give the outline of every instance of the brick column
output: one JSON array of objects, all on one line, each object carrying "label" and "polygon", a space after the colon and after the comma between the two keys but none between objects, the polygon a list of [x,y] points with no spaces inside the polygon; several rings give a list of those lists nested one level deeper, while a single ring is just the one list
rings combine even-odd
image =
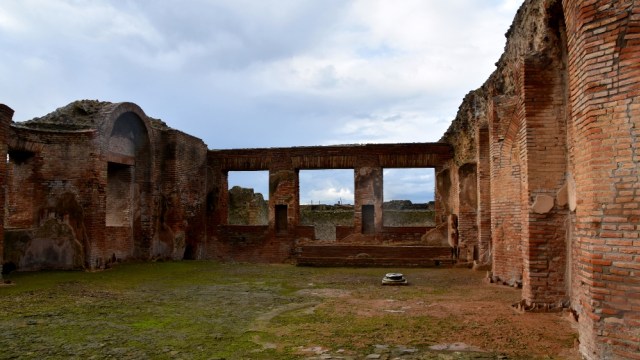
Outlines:
[{"label": "brick column", "polygon": [[[0,271],[2,267],[4,256],[3,250],[4,240],[4,224],[5,192],[6,174],[7,170],[6,167],[6,160],[8,148],[7,143],[8,138],[7,135],[13,114],[13,110],[5,105],[0,103]],[[2,279],[1,270],[0,272],[0,280]]]},{"label": "brick column", "polygon": [[[279,154],[274,154],[269,172],[269,226],[270,230],[275,231],[277,222],[276,213],[276,206],[281,207],[286,205],[286,221],[287,233],[293,234],[295,229],[298,225],[299,213],[299,181],[298,172],[292,167],[291,158],[286,152]],[[284,229],[279,229],[282,234]]]},{"label": "brick column", "polygon": [[382,167],[375,166],[360,166],[355,169],[355,184],[354,193],[355,197],[354,202],[355,209],[354,220],[355,233],[361,233],[363,228],[363,214],[362,210],[363,206],[373,206],[374,216],[374,225],[375,233],[381,232],[383,227],[382,207],[383,199],[383,184]]},{"label": "brick column", "polygon": [[447,218],[451,211],[450,198],[451,182],[449,169],[442,169],[442,165],[434,168],[435,178],[435,192],[434,196],[435,208],[435,225],[437,226],[447,222]]},{"label": "brick column", "polygon": [[567,211],[556,203],[556,196],[566,181],[567,160],[566,147],[566,128],[564,86],[559,64],[547,56],[541,54],[527,57],[524,62],[524,97],[526,137],[525,153],[523,159],[524,186],[523,191],[527,195],[523,202],[523,243],[524,247],[523,280],[523,298],[529,303],[556,304],[564,299],[566,292],[565,284],[566,254],[566,227]]},{"label": "brick column", "polygon": [[483,264],[491,263],[491,213],[490,162],[490,153],[489,132],[488,128],[482,128],[478,130],[477,147],[478,154],[477,173],[478,206],[477,227],[478,234],[479,262]]},{"label": "brick column", "polygon": [[568,38],[568,61],[571,119],[575,144],[571,147],[575,166],[572,170],[576,186],[570,186],[570,209],[575,212],[576,225],[573,243],[576,262],[575,271],[576,280],[581,286],[572,290],[572,306],[579,312],[580,348],[582,356],[588,359],[637,359],[640,346],[640,301],[639,262],[640,244],[638,237],[640,226],[639,156],[640,152],[640,95],[638,66],[640,55],[637,38],[640,32],[640,6],[637,1],[625,0],[616,2],[600,0],[591,1],[563,0]]},{"label": "brick column", "polygon": [[492,110],[488,113],[489,119],[490,158],[491,176],[490,188],[491,206],[491,227],[492,267],[493,275],[511,284],[522,280],[522,253],[521,249],[522,225],[521,189],[522,185],[520,162],[520,140],[523,132],[521,124],[523,115],[521,100],[516,96],[498,96],[493,99]]},{"label": "brick column", "polygon": [[478,232],[477,220],[478,218],[478,195],[477,168],[476,164],[469,163],[462,166],[458,169],[458,195],[459,199],[458,220],[458,230],[460,254],[459,255],[461,261],[470,261],[477,260]]}]

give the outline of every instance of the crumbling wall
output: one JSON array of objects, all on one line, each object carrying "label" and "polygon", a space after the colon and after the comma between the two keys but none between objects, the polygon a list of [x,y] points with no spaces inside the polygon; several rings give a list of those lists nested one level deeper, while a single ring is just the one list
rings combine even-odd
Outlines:
[{"label": "crumbling wall", "polygon": [[576,214],[575,245],[578,253],[575,275],[581,286],[575,290],[572,300],[580,314],[580,337],[582,354],[589,358],[635,358],[640,351],[640,285],[638,278],[640,250],[637,233],[640,229],[639,190],[638,130],[640,123],[639,89],[640,27],[640,4],[636,1],[597,1],[589,2],[566,0],[564,4],[569,48],[569,79],[571,98],[571,124],[575,141],[573,157],[576,165],[571,170],[570,176],[575,182],[575,189],[571,183],[569,207]]},{"label": "crumbling wall", "polygon": [[37,270],[43,268],[53,268],[76,269],[88,266],[86,255],[90,248],[90,234],[86,226],[87,218],[92,216],[86,210],[92,202],[92,189],[87,189],[95,183],[95,175],[96,152],[92,151],[94,144],[95,132],[88,130],[58,132],[53,130],[35,130],[12,126],[10,131],[8,174],[9,182],[6,190],[8,215],[5,219],[6,226],[5,230],[14,234],[7,237],[6,245],[11,251],[4,254],[4,261],[19,269],[28,270]]},{"label": "crumbling wall", "polygon": [[0,236],[0,279],[3,278],[1,274],[4,256],[4,222],[6,214],[5,213],[5,192],[7,176],[6,177],[7,167],[7,162],[3,160],[6,159],[8,150],[7,143],[7,135],[13,114],[13,110],[4,104],[0,104],[0,159],[3,161],[0,161]]},{"label": "crumbling wall", "polygon": [[349,205],[300,205],[300,224],[313,226],[315,235],[312,239],[319,240],[337,240],[337,227],[346,227],[353,228],[354,214],[354,207]]},{"label": "crumbling wall", "polygon": [[[112,103],[85,100],[72,103],[40,118],[10,126],[7,202],[6,231],[11,231],[11,254],[3,254],[20,270],[31,270],[46,268],[102,268],[115,261],[156,257],[175,258],[203,258],[205,249],[206,160],[207,148],[201,140],[171,129],[159,120],[148,118],[137,105],[129,103]],[[166,247],[158,246],[161,238],[171,244]]]},{"label": "crumbling wall", "polygon": [[263,195],[259,193],[255,193],[253,189],[247,188],[243,188],[239,186],[235,186],[229,190],[229,213],[228,222],[232,225],[268,225],[268,203],[264,199]]},{"label": "crumbling wall", "polygon": [[207,182],[206,172],[207,146],[199,139],[176,130],[170,129],[162,131],[154,129],[159,139],[158,178],[162,185],[161,191],[155,195],[157,199],[153,220],[154,232],[151,249],[151,256],[163,258],[182,259],[200,259],[205,257],[206,220]]},{"label": "crumbling wall", "polygon": [[[375,144],[259,149],[213,150],[209,152],[207,161],[209,185],[207,199],[207,227],[208,256],[225,260],[242,258],[253,261],[284,261],[294,255],[295,244],[315,238],[307,222],[301,222],[299,204],[299,169],[353,169],[355,188],[353,219],[350,227],[339,225],[335,227],[335,236],[325,236],[348,242],[416,242],[431,229],[427,227],[403,228],[384,228],[382,205],[382,168],[412,168],[437,167],[452,156],[449,145],[443,144],[416,143],[412,144]],[[269,222],[267,231],[258,226],[253,227],[228,224],[229,195],[227,189],[229,171],[252,171],[269,170]],[[368,218],[366,230],[363,226],[363,212],[368,212]]]},{"label": "crumbling wall", "polygon": [[521,120],[517,111],[518,107],[518,98],[514,96],[499,96],[494,99],[493,112],[489,113],[491,124],[490,131],[491,143],[490,150],[491,184],[490,188],[491,206],[491,223],[493,275],[499,279],[513,285],[522,281],[524,248],[522,241],[522,189],[520,157],[521,151],[520,146],[521,140],[524,136],[524,129],[520,126]]},{"label": "crumbling wall", "polygon": [[[454,213],[459,212],[461,224],[469,217],[461,211],[463,194],[455,184],[455,176],[465,164],[477,164],[478,184],[478,243],[481,249],[487,228],[482,206],[490,200],[490,228],[491,244],[479,254],[491,252],[493,278],[511,284],[522,285],[524,308],[551,309],[569,305],[576,314],[580,329],[580,348],[583,356],[590,359],[613,358],[635,358],[640,348],[638,293],[640,286],[635,280],[640,243],[636,240],[640,224],[638,183],[637,132],[640,106],[636,106],[640,92],[637,87],[638,76],[640,5],[633,1],[525,0],[507,34],[507,45],[495,71],[483,86],[466,96],[456,118],[442,140],[454,146],[456,156],[439,172],[450,176],[454,193],[450,204],[442,206]],[[488,131],[490,186],[487,194],[486,171],[484,128]]]}]

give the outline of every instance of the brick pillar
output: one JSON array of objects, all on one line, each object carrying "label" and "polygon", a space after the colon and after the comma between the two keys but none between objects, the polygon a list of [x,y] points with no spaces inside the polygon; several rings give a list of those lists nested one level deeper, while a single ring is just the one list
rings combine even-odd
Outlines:
[{"label": "brick pillar", "polygon": [[[4,256],[3,250],[4,240],[4,218],[5,198],[6,166],[6,160],[8,148],[7,145],[9,126],[11,122],[13,114],[13,110],[5,105],[0,103],[0,271],[2,267]],[[1,270],[0,272],[0,279],[2,279]]]},{"label": "brick pillar", "polygon": [[[281,154],[274,154],[269,172],[269,227],[271,231],[275,231],[277,222],[276,213],[276,205],[282,210],[282,206],[286,206],[286,225],[287,229],[286,233],[293,234],[299,222],[299,182],[298,171],[292,168],[291,158],[285,152]],[[280,233],[284,233],[284,229],[280,228]]]},{"label": "brick pillar", "polygon": [[521,166],[519,162],[522,127],[520,118],[523,114],[521,100],[516,96],[498,96],[493,99],[493,109],[488,113],[489,123],[491,182],[491,229],[492,267],[493,275],[511,284],[522,279],[522,252],[521,248],[522,226],[521,206],[522,194]]},{"label": "brick pillar", "polygon": [[566,181],[567,162],[566,147],[566,128],[564,86],[559,64],[542,54],[526,57],[524,63],[524,96],[526,139],[525,152],[522,165],[524,177],[523,218],[524,223],[523,234],[524,253],[523,274],[523,298],[530,304],[537,303],[548,304],[557,303],[563,300],[566,294],[565,282],[566,258],[566,247],[565,243],[567,210],[557,205],[556,196]]},{"label": "brick pillar", "polygon": [[459,204],[458,215],[458,230],[460,254],[459,256],[461,261],[470,261],[477,260],[478,256],[478,228],[477,224],[478,214],[478,191],[477,168],[476,164],[469,163],[462,166],[458,169],[458,187]]},{"label": "brick pillar", "polygon": [[207,258],[216,258],[217,254],[215,245],[218,238],[218,225],[228,225],[228,204],[229,200],[228,187],[228,171],[223,170],[219,160],[209,154],[207,154],[207,173],[206,218],[206,226],[205,253]]},{"label": "brick pillar", "polygon": [[593,1],[563,0],[568,40],[568,65],[571,108],[570,122],[575,142],[570,150],[575,166],[572,170],[575,186],[570,186],[570,209],[575,212],[576,226],[573,240],[576,282],[581,286],[573,288],[572,305],[579,315],[580,345],[581,355],[587,359],[637,359],[640,346],[640,301],[639,297],[640,243],[637,236],[640,229],[640,192],[637,187],[640,182],[640,96],[638,67],[640,55],[637,39],[640,33],[640,4],[636,1]]},{"label": "brick pillar", "polygon": [[451,213],[449,199],[451,188],[451,181],[448,168],[443,170],[441,166],[434,168],[435,178],[435,191],[434,195],[435,209],[435,225],[437,226],[441,224],[446,223],[448,215]]},{"label": "brick pillar", "polygon": [[478,210],[477,222],[478,238],[479,262],[483,264],[491,263],[491,204],[490,173],[490,155],[489,132],[488,128],[482,128],[478,130],[477,146],[478,156],[477,170]]},{"label": "brick pillar", "polygon": [[381,232],[383,227],[382,207],[383,197],[383,183],[382,168],[376,165],[372,166],[360,166],[355,169],[355,184],[354,193],[355,197],[354,202],[355,207],[354,226],[356,233],[361,233],[363,229],[363,206],[373,206],[374,218],[374,222],[373,227],[376,234]]}]

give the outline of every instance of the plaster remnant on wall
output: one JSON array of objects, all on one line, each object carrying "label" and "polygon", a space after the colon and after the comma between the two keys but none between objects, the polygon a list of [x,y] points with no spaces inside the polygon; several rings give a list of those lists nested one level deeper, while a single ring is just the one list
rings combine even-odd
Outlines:
[{"label": "plaster remnant on wall", "polygon": [[545,214],[549,212],[553,208],[554,204],[554,198],[548,195],[540,194],[535,196],[536,197],[534,202],[532,206],[532,211],[538,214]]},{"label": "plaster remnant on wall", "polygon": [[568,201],[568,185],[566,182],[558,191],[556,195],[556,202],[559,207],[563,207],[567,205]]},{"label": "plaster remnant on wall", "polygon": [[577,207],[576,190],[576,184],[572,174],[569,174],[567,181],[567,193],[569,208],[570,211],[575,211]]}]

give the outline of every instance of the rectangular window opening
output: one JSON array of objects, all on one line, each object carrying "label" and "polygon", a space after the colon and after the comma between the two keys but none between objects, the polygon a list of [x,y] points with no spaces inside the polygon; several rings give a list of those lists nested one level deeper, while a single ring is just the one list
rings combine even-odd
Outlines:
[{"label": "rectangular window opening", "polygon": [[300,224],[314,227],[315,239],[322,240],[335,241],[340,229],[348,228],[353,229],[354,223],[354,169],[326,169],[324,170],[299,170],[299,198]]},{"label": "rectangular window opening", "polygon": [[267,225],[269,217],[268,197],[269,171],[230,171],[228,174],[228,224],[233,225],[245,225],[258,226]]},{"label": "rectangular window opening", "polygon": [[388,168],[383,170],[383,226],[388,227],[426,227],[435,226],[435,205],[434,201],[435,183],[435,174],[433,168]]}]

